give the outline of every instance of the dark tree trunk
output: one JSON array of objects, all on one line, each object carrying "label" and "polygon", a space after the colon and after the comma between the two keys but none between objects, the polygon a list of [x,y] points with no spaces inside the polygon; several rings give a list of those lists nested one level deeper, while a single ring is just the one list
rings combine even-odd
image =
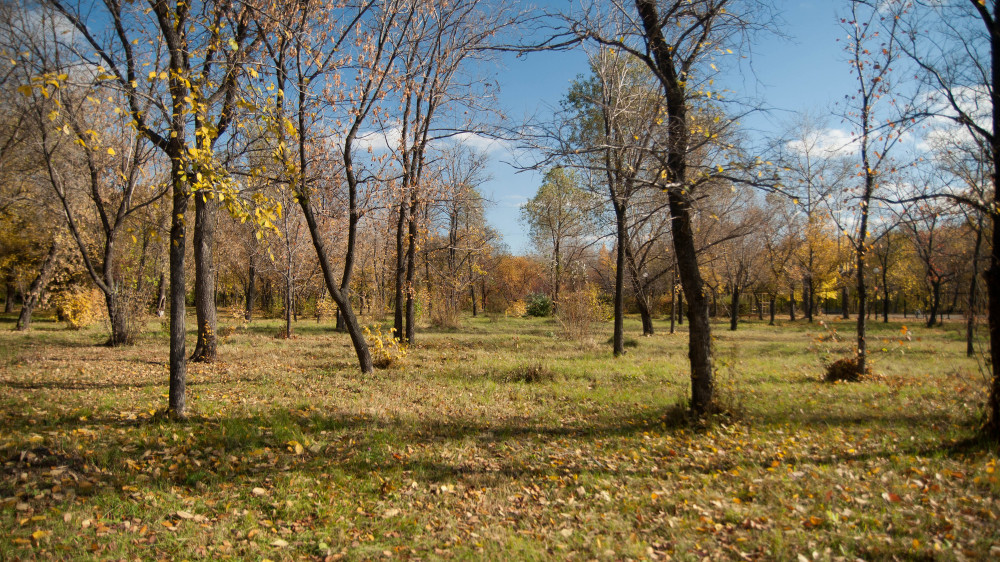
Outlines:
[{"label": "dark tree trunk", "polygon": [[186,309],[185,262],[186,233],[185,218],[189,197],[181,178],[184,172],[182,158],[178,154],[171,158],[172,166],[173,196],[170,241],[170,350],[169,354],[170,365],[168,409],[172,416],[183,419],[186,415],[186,382],[185,313]]},{"label": "dark tree trunk", "polygon": [[417,220],[418,202],[416,188],[411,191],[408,227],[408,242],[406,256],[406,307],[405,330],[405,343],[413,344],[415,332],[415,308],[416,300],[415,281],[417,233]]},{"label": "dark tree trunk", "polygon": [[967,350],[967,356],[971,357],[975,355],[974,341],[976,318],[976,313],[979,269],[978,269],[983,237],[983,227],[982,220],[980,217],[976,233],[976,238],[971,266],[971,276],[967,308],[966,336]]},{"label": "dark tree trunk", "polygon": [[215,299],[215,277],[213,257],[215,222],[215,204],[213,199],[208,199],[205,193],[195,193],[194,257],[195,261],[195,303],[198,328],[196,347],[191,357],[192,362],[213,362],[217,355],[217,313]]},{"label": "dark tree trunk", "polygon": [[670,333],[675,334],[675,324],[677,319],[678,309],[678,301],[677,303],[678,294],[676,288],[676,282],[675,275],[671,274],[671,299],[670,322]]},{"label": "dark tree trunk", "polygon": [[246,321],[252,321],[253,305],[255,297],[255,291],[256,269],[252,256],[251,256],[248,268],[248,279],[245,292],[245,310],[244,317]]},{"label": "dark tree trunk", "polygon": [[930,309],[926,324],[927,327],[932,327],[938,324],[938,311],[940,304],[940,298],[941,280],[931,280],[932,292]]},{"label": "dark tree trunk", "polygon": [[794,291],[794,287],[790,287],[789,292],[789,313],[790,321],[796,321],[795,302]]},{"label": "dark tree trunk", "polygon": [[58,242],[54,239],[40,267],[38,274],[32,282],[27,292],[24,296],[22,307],[16,325],[16,329],[20,331],[25,331],[30,329],[33,311],[41,297],[51,277],[55,270],[56,258],[59,248]]},{"label": "dark tree trunk", "polygon": [[849,319],[849,293],[848,288],[846,285],[842,288],[841,295],[842,309],[841,313],[842,319]]},{"label": "dark tree trunk", "polygon": [[775,325],[776,301],[776,297],[774,293],[771,293],[769,300],[769,325]]},{"label": "dark tree trunk", "polygon": [[617,237],[614,308],[613,353],[615,357],[624,356],[624,326],[623,322],[624,310],[625,259],[627,239],[627,227],[624,207],[616,198],[613,202],[615,207],[616,223],[616,239]]},{"label": "dark tree trunk", "polygon": [[806,320],[811,323],[813,320],[814,305],[813,298],[813,280],[811,276],[806,276],[803,280],[803,297],[802,301]]},{"label": "dark tree trunk", "polygon": [[159,276],[157,292],[158,292],[157,307],[157,316],[161,318],[164,316],[166,310],[167,300],[167,288],[166,273],[161,270]]},{"label": "dark tree trunk", "polygon": [[395,282],[394,329],[393,335],[398,341],[406,342],[406,335],[404,331],[404,312],[406,300],[405,294],[406,270],[405,245],[406,235],[406,217],[409,206],[405,193],[399,207],[396,234],[396,259]]},{"label": "dark tree trunk", "polygon": [[683,325],[684,323],[685,312],[684,307],[684,293],[682,289],[677,295],[677,321],[678,325]]},{"label": "dark tree trunk", "polygon": [[293,292],[293,285],[290,270],[285,278],[285,294],[284,298],[285,302],[284,311],[285,328],[284,333],[284,338],[291,338],[293,329],[292,324],[293,309],[294,305]]},{"label": "dark tree trunk", "polygon": [[732,290],[731,299],[730,329],[732,332],[737,330],[739,316],[740,296],[740,290],[738,286],[734,285]]},{"label": "dark tree trunk", "polygon": [[16,287],[12,273],[9,273],[5,284],[6,288],[4,312],[7,313],[12,313],[14,309],[14,304],[16,292]]}]

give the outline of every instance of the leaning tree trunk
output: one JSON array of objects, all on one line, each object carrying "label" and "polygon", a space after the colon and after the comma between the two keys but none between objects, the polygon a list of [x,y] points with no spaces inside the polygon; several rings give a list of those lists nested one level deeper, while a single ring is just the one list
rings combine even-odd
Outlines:
[{"label": "leaning tree trunk", "polygon": [[194,254],[196,274],[195,285],[195,300],[198,333],[196,347],[191,357],[192,362],[213,362],[217,357],[217,313],[215,299],[213,252],[215,221],[214,200],[210,199],[203,193],[196,193],[195,198]]},{"label": "leaning tree trunk", "polygon": [[39,270],[38,274],[29,287],[28,291],[24,296],[22,307],[16,325],[16,329],[20,331],[25,331],[30,329],[33,311],[45,289],[51,277],[55,270],[56,260],[56,256],[58,252],[59,246],[57,241],[54,239],[43,261]]}]

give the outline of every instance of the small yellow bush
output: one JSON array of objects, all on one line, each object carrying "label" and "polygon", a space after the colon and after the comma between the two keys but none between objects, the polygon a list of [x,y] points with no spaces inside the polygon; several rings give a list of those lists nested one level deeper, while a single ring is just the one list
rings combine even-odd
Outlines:
[{"label": "small yellow bush", "polygon": [[523,317],[527,314],[527,303],[523,300],[517,300],[512,303],[508,306],[504,312],[505,316],[518,318]]},{"label": "small yellow bush", "polygon": [[87,289],[80,287],[74,287],[59,292],[52,296],[50,303],[55,307],[59,319],[66,322],[69,328],[77,330],[92,325],[101,318],[104,307],[103,295],[98,289]]},{"label": "small yellow bush", "polygon": [[365,337],[368,342],[373,364],[374,367],[385,369],[404,363],[406,358],[407,353],[406,346],[402,344],[390,334],[382,334],[380,326],[374,325],[375,333],[366,326],[364,330]]}]

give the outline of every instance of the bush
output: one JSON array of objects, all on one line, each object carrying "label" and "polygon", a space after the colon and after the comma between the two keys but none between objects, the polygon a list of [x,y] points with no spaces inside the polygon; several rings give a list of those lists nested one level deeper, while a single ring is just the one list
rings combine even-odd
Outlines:
[{"label": "bush", "polygon": [[376,325],[374,334],[366,325],[364,328],[365,337],[369,345],[373,366],[377,368],[384,369],[403,364],[407,354],[406,346],[402,344],[390,334],[383,334],[380,327]]},{"label": "bush", "polygon": [[850,382],[858,382],[865,378],[872,377],[872,371],[870,367],[866,365],[865,372],[861,373],[856,356],[840,359],[827,366],[825,380],[829,382],[845,381]]},{"label": "bush", "polygon": [[96,289],[85,289],[81,287],[72,287],[54,294],[50,302],[55,307],[58,319],[66,322],[69,328],[78,330],[91,325],[99,320],[104,309],[103,295]]},{"label": "bush", "polygon": [[524,317],[527,313],[527,303],[523,300],[517,300],[510,304],[504,311],[504,315],[510,317]]},{"label": "bush", "polygon": [[534,317],[549,317],[552,313],[552,302],[551,298],[543,294],[534,294],[527,297],[526,310],[526,315]]},{"label": "bush", "polygon": [[574,339],[582,341],[590,336],[594,323],[605,321],[612,317],[612,312],[606,303],[602,301],[599,289],[593,285],[589,285],[585,288],[567,293],[560,303],[559,314],[559,319],[567,336]]}]

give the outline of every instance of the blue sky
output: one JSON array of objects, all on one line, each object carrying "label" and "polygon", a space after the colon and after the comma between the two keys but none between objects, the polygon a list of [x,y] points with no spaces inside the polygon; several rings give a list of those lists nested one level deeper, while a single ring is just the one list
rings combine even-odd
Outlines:
[{"label": "blue sky", "polygon": [[[782,21],[780,31],[787,37],[765,36],[752,45],[752,55],[736,69],[730,68],[721,80],[726,88],[740,94],[762,99],[772,110],[744,119],[745,126],[763,133],[780,131],[797,112],[809,111],[818,116],[831,115],[836,111],[835,103],[852,91],[853,83],[843,50],[844,43],[836,40],[845,35],[839,24],[838,13],[847,7],[846,2],[818,0],[775,1]],[[515,120],[527,115],[541,114],[558,105],[572,80],[586,71],[586,55],[579,51],[558,53],[548,52],[535,53],[519,58],[508,56],[497,76],[501,85],[500,98],[508,116]],[[484,194],[495,203],[488,213],[489,222],[501,232],[510,251],[518,254],[531,250],[526,230],[519,220],[519,205],[536,193],[542,175],[534,172],[519,172],[500,161],[510,159],[501,151],[493,151],[494,162],[491,168],[492,180],[482,187]],[[837,129],[840,120],[831,116],[829,126]],[[558,8],[567,4],[554,0],[549,4]]]}]

